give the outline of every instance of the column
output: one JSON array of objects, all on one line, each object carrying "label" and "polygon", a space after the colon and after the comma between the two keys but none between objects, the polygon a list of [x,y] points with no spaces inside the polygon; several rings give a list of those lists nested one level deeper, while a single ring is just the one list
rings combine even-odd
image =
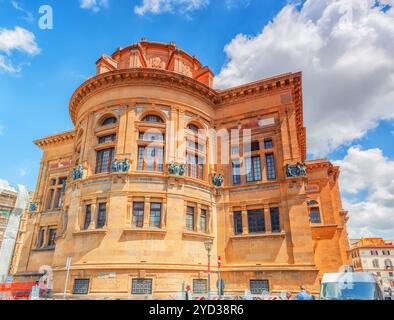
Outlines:
[{"label": "column", "polygon": [[202,232],[204,231],[200,229],[200,225],[199,221],[200,223],[201,211],[201,204],[197,204],[196,210],[197,212],[195,214],[195,230],[193,231]]},{"label": "column", "polygon": [[144,215],[144,225],[143,223],[144,228],[149,228],[150,222],[149,223],[150,211],[150,207],[151,197],[145,197]]},{"label": "column", "polygon": [[162,208],[161,226],[161,229],[165,229],[167,224],[167,209],[168,211],[167,203],[166,199],[163,199]]},{"label": "column", "polygon": [[270,210],[270,206],[268,205],[264,205],[264,212],[265,228],[265,232],[268,233],[272,233],[271,217]]},{"label": "column", "polygon": [[96,229],[97,215],[97,201],[93,203],[92,202],[91,209],[91,221],[88,230],[92,230]]},{"label": "column", "polygon": [[248,215],[246,207],[242,207],[242,223],[243,231],[243,235],[248,235],[249,233],[248,219]]}]

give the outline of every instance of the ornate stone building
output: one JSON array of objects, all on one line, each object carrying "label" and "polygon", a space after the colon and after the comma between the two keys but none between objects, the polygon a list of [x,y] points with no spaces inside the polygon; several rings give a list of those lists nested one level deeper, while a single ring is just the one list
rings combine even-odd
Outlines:
[{"label": "ornate stone building", "polygon": [[217,256],[222,260],[221,275],[225,282],[226,294],[240,294],[249,289],[255,295],[264,291],[297,290],[303,284],[316,293],[319,289],[319,279],[324,272],[334,272],[349,261],[346,226],[347,216],[342,207],[338,185],[339,169],[326,160],[306,161],[306,133],[303,124],[302,73],[291,73],[224,90],[213,90],[213,73],[192,56],[170,44],[142,41],[108,56],[104,55],[97,62],[97,75],[89,79],[78,88],[71,98],[69,110],[76,129],[34,141],[43,153],[33,206],[28,218],[27,242],[19,266],[18,273],[37,272],[42,265],[53,266],[54,292],[62,293],[65,286],[67,257],[71,257],[71,271],[66,287],[68,294],[87,294],[91,297],[116,296],[138,299],[142,297],[171,298],[186,285],[190,285],[197,296],[207,291],[207,252],[203,242],[213,240],[211,288],[216,289]]}]

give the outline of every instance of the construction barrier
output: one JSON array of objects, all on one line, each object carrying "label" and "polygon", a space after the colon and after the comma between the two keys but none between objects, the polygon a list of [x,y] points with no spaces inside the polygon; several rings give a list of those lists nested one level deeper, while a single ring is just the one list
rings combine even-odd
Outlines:
[{"label": "construction barrier", "polygon": [[[16,283],[4,284],[0,284],[0,300],[28,300],[32,291],[33,287],[37,285],[34,281],[30,283]],[[40,290],[40,296],[42,296],[44,290]]]}]

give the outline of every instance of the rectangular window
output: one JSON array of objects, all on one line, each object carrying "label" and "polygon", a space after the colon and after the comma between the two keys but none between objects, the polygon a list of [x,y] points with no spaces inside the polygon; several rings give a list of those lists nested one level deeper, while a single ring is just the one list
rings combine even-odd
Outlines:
[{"label": "rectangular window", "polygon": [[59,178],[58,185],[61,185],[63,187],[62,190],[63,192],[64,190],[66,185],[67,179],[66,177],[62,177],[64,178]]},{"label": "rectangular window", "polygon": [[207,210],[203,209],[201,210],[200,221],[200,231],[206,233],[207,233],[208,230],[207,225],[208,227],[207,220]]},{"label": "rectangular window", "polygon": [[260,149],[260,142],[258,141],[254,141],[256,142],[252,142],[251,147],[251,151],[254,152],[259,151]]},{"label": "rectangular window", "polygon": [[138,149],[138,158],[137,169],[140,171],[144,170],[148,171],[152,171],[163,172],[164,160],[164,148],[162,147],[141,147],[141,145]]},{"label": "rectangular window", "polygon": [[63,206],[62,205],[63,189],[58,189],[56,190],[55,205],[55,209],[59,209]]},{"label": "rectangular window", "polygon": [[157,228],[161,228],[161,211],[162,205],[159,203],[151,203],[150,214],[150,227]]},{"label": "rectangular window", "polygon": [[261,233],[265,232],[264,210],[249,210],[248,213],[248,217],[249,233]]},{"label": "rectangular window", "polygon": [[242,216],[242,212],[234,212],[233,216],[234,218],[234,231],[235,235],[241,235],[243,232]]},{"label": "rectangular window", "polygon": [[103,144],[105,143],[112,142],[116,141],[116,134],[111,134],[113,135],[110,135],[99,137],[99,144]]},{"label": "rectangular window", "polygon": [[204,152],[205,148],[204,144],[202,144],[192,140],[187,140],[187,144],[188,148],[189,148],[195,151],[199,151]]},{"label": "rectangular window", "polygon": [[147,294],[152,294],[152,279],[133,279],[132,282],[132,294],[142,294],[140,295]]},{"label": "rectangular window", "polygon": [[144,203],[142,202],[134,202],[133,205],[133,212],[132,223],[133,227],[139,228],[143,228],[144,220]]},{"label": "rectangular window", "polygon": [[87,295],[89,291],[89,286],[90,280],[88,279],[76,279],[74,280],[73,289],[73,294],[78,295]]},{"label": "rectangular window", "polygon": [[247,182],[252,182],[261,181],[261,165],[260,156],[254,156],[256,157],[248,158],[246,160]]},{"label": "rectangular window", "polygon": [[194,231],[194,222],[195,208],[193,207],[187,207],[186,220],[186,226],[187,230],[192,231]]},{"label": "rectangular window", "polygon": [[47,200],[47,208],[46,206],[47,210],[53,209],[52,208],[52,203],[54,194],[54,190],[52,189],[50,190],[49,191],[49,192]]},{"label": "rectangular window", "polygon": [[279,208],[270,208],[270,212],[271,220],[272,231],[273,233],[277,233],[281,232],[280,219]]},{"label": "rectangular window", "polygon": [[90,204],[85,207],[85,213],[84,226],[83,230],[88,230],[91,222],[91,206]]},{"label": "rectangular window", "polygon": [[187,175],[190,177],[202,180],[203,179],[204,171],[204,162],[203,158],[196,156],[198,155],[191,154],[187,154]]},{"label": "rectangular window", "polygon": [[115,156],[115,151],[114,147],[109,149],[101,150],[97,152],[96,170],[96,174],[103,173],[107,173],[111,172],[112,163],[113,163]]},{"label": "rectangular window", "polygon": [[44,244],[45,229],[43,228],[41,228],[38,235],[37,246],[38,248],[42,248]]},{"label": "rectangular window", "polygon": [[319,208],[312,208],[310,211],[310,222],[313,224],[320,224],[321,222],[321,217]]},{"label": "rectangular window", "polygon": [[207,280],[205,279],[194,279],[193,282],[193,293],[196,294],[200,295],[202,294],[206,294],[208,290],[207,289]]},{"label": "rectangular window", "polygon": [[52,228],[48,230],[48,247],[54,247],[55,245],[56,233],[56,229]]},{"label": "rectangular window", "polygon": [[267,176],[268,180],[275,180],[276,178],[275,164],[274,155],[272,154],[268,154],[266,155],[267,171]]},{"label": "rectangular window", "polygon": [[235,156],[239,156],[240,147],[238,146],[231,146],[231,155]]},{"label": "rectangular window", "polygon": [[238,160],[234,160],[232,164],[233,170],[233,184],[236,185],[240,184],[241,182],[240,161]]},{"label": "rectangular window", "polygon": [[269,292],[269,281],[267,280],[251,280],[250,283],[250,290],[251,294],[258,295],[264,294],[262,293],[264,292]]},{"label": "rectangular window", "polygon": [[140,146],[138,148],[138,156],[137,169],[138,171],[142,171],[144,168],[144,158],[145,148]]},{"label": "rectangular window", "polygon": [[273,143],[272,139],[268,139],[264,140],[264,146],[266,150],[272,149],[273,147]]},{"label": "rectangular window", "polygon": [[106,203],[100,203],[99,205],[97,221],[97,229],[101,229],[105,226],[106,222]]}]

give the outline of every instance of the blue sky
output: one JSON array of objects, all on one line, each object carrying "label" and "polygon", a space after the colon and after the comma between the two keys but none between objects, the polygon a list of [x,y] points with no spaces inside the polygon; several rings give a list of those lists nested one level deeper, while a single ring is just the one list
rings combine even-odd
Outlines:
[{"label": "blue sky", "polygon": [[[155,2],[150,0],[0,0],[0,145],[2,152],[0,159],[0,178],[13,184],[22,183],[34,190],[40,161],[41,153],[31,140],[73,128],[68,113],[68,102],[74,90],[88,77],[95,74],[95,61],[104,53],[110,54],[118,47],[124,47],[145,37],[149,40],[166,42],[173,41],[182,49],[197,56],[204,64],[209,65],[217,77],[216,86],[226,87],[286,72],[304,71],[305,122],[307,127],[309,158],[327,157],[343,167],[341,185],[344,196],[344,207],[351,211],[353,236],[374,234],[394,238],[394,150],[393,146],[394,130],[394,56],[394,40],[390,27],[394,27],[393,1],[345,0],[336,3],[332,0],[285,1],[277,0],[160,0]],[[54,30],[40,30],[38,23],[40,16],[38,10],[41,5],[50,5],[53,9]],[[25,30],[18,43],[11,43],[16,38],[7,38],[5,33],[14,34],[16,26]],[[371,211],[379,212],[376,217]]]}]

